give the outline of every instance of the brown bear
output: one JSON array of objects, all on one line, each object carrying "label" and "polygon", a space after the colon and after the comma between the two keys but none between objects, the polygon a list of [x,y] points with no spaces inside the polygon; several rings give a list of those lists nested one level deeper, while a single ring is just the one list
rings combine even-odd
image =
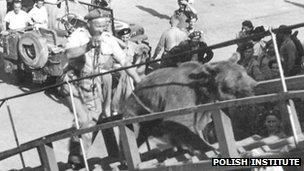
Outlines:
[{"label": "brown bear", "polygon": [[[253,89],[257,83],[251,77],[247,75],[246,70],[235,62],[229,61],[223,61],[215,63],[203,65],[197,62],[187,62],[182,64],[178,67],[172,67],[160,69],[153,72],[146,76],[137,86],[133,93],[125,102],[123,106],[122,111],[125,117],[129,117],[141,115],[146,115],[150,113],[188,107],[215,101],[218,100],[225,100],[248,96],[253,94]],[[183,115],[162,119],[144,122],[133,125],[137,138],[138,145],[142,144],[146,138],[150,136],[162,138],[166,137],[168,143],[176,147],[186,150],[192,154],[204,154],[202,153],[211,149],[195,132],[195,113],[188,115]]]}]

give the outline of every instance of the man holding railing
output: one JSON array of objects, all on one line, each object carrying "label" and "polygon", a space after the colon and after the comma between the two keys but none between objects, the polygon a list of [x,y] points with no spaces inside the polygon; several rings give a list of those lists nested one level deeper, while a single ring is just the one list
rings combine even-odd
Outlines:
[{"label": "man holding railing", "polygon": [[[70,36],[66,45],[66,55],[69,60],[69,64],[67,68],[68,71],[65,75],[65,79],[79,78],[111,70],[115,61],[122,66],[132,65],[126,61],[126,55],[120,47],[115,37],[106,31],[111,18],[106,17],[101,10],[97,9],[92,11],[84,18],[88,20],[88,28],[77,28]],[[110,105],[111,105],[112,79],[111,74],[107,74],[102,76],[93,78],[85,79],[73,85],[72,90],[73,88],[74,104],[79,120],[80,128],[83,128],[93,126],[95,123],[92,116],[102,110],[102,117],[111,116]],[[76,138],[73,138],[71,142],[69,159],[69,163],[77,167],[81,167],[83,162],[81,155],[84,152],[81,152]],[[69,96],[69,88],[67,84],[61,88],[61,91],[71,108],[74,105]],[[86,134],[82,136],[86,150],[90,147],[91,141],[91,134]],[[140,82],[140,79],[134,69],[129,69],[125,71],[134,79],[136,83]],[[102,104],[97,103],[103,99]],[[98,119],[99,115],[95,118]]]}]

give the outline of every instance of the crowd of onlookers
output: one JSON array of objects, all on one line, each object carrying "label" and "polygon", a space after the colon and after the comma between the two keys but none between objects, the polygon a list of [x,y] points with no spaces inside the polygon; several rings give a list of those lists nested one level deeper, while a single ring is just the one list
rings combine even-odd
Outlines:
[{"label": "crowd of onlookers", "polygon": [[[263,37],[258,35],[265,32],[264,26],[254,27],[251,21],[247,20],[242,23],[242,31],[238,34],[238,38],[243,38],[247,36],[254,36],[251,40],[244,42],[238,44],[237,52],[241,53],[241,58],[239,64],[243,65],[247,70],[248,74],[257,80],[262,80],[274,78],[279,76],[278,63],[277,65],[273,42],[270,36]],[[292,34],[291,28],[290,30],[286,25],[281,25],[276,35],[276,38],[279,54],[284,72],[284,76],[292,76],[301,73],[302,69],[302,59],[304,55],[303,51],[303,47],[300,41],[297,37],[297,31]]]}]

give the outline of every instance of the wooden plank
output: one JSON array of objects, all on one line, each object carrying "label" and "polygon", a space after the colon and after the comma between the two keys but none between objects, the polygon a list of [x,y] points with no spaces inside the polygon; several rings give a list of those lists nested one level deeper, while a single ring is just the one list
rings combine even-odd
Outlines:
[{"label": "wooden plank", "polygon": [[257,104],[267,102],[273,102],[283,100],[290,98],[299,98],[304,96],[304,90],[299,90],[295,91],[291,91],[286,93],[272,94],[262,95],[243,98],[218,102],[205,104],[200,105],[181,109],[177,109],[168,111],[160,112],[152,114],[135,117],[130,118],[118,121],[114,121],[107,123],[101,124],[88,128],[81,129],[79,130],[67,129],[54,134],[29,143],[21,144],[19,147],[4,151],[0,153],[0,161],[11,156],[28,150],[34,148],[38,147],[40,145],[45,144],[67,138],[101,130],[124,124],[131,124],[131,123],[147,121],[156,119],[169,117],[188,114],[186,113],[200,112],[208,110],[217,110],[223,108],[234,106],[235,107],[244,105]]},{"label": "wooden plank", "polygon": [[37,147],[38,152],[42,167],[44,171],[59,171],[59,169],[56,160],[52,144],[50,142],[49,144],[41,145]]},{"label": "wooden plank", "polygon": [[219,144],[219,146],[221,157],[226,158],[230,157],[235,158],[240,157],[238,152],[237,149],[236,142],[235,140],[231,122],[230,118],[221,110],[217,110],[217,111],[212,112],[212,117],[215,127],[217,137]]},{"label": "wooden plank", "polygon": [[[206,160],[204,161],[200,161],[196,163],[176,164],[177,165],[167,166],[161,166],[152,168],[148,168],[138,169],[138,171],[171,171],[169,170],[176,171],[184,171],[188,170],[193,171],[219,171],[236,170],[250,168],[256,168],[252,166],[212,166],[212,161],[210,160]],[[266,158],[302,158],[302,163],[304,160],[303,161],[304,152],[302,148],[302,150],[296,149],[298,150],[290,151],[292,152],[283,153],[279,155],[275,154],[266,156],[261,156],[259,157]],[[258,155],[257,158],[259,158]]]},{"label": "wooden plank", "polygon": [[255,168],[251,166],[212,166],[211,160],[206,160],[208,161],[200,161],[196,163],[191,163],[183,164],[185,163],[168,166],[160,166],[152,168],[148,168],[138,169],[138,171],[220,171],[235,170],[249,168]]},{"label": "wooden plank", "polygon": [[88,150],[87,153],[88,153],[87,158],[95,158],[93,157],[100,158],[104,158],[108,156],[107,146],[106,148],[106,146],[104,137],[101,131],[99,131],[94,139],[92,144]]},{"label": "wooden plank", "polygon": [[128,169],[129,170],[134,170],[139,167],[139,165],[141,162],[139,151],[136,139],[135,133],[126,126],[124,125],[120,125],[119,128],[120,132],[121,140],[126,161],[127,161]]},{"label": "wooden plank", "polygon": [[[282,86],[280,78],[276,79],[275,79],[258,82],[258,84],[255,89],[255,94],[257,95],[273,93],[280,92],[282,91]],[[304,75],[296,75],[298,76],[286,77],[286,82],[287,88],[289,91],[292,90],[299,90],[304,89]]]}]

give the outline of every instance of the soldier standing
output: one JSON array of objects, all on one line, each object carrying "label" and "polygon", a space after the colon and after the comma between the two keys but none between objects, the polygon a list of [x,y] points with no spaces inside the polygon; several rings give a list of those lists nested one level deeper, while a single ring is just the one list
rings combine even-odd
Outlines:
[{"label": "soldier standing", "polygon": [[[179,22],[180,21],[176,18],[172,17],[171,22],[171,28],[165,31],[162,35],[158,43],[153,56],[152,55],[152,59],[156,59],[163,48],[164,50],[162,57],[163,60],[166,55],[173,47],[177,46],[182,42],[188,39],[188,33],[187,35],[186,31],[182,30],[179,28],[177,26]],[[163,63],[164,66],[167,65],[162,62],[169,62],[170,64],[170,59],[166,59],[168,60],[161,62]]]},{"label": "soldier standing", "polygon": [[[72,33],[68,39],[68,42],[66,46],[66,55],[69,60],[69,64],[67,68],[68,71],[65,75],[66,78],[77,78],[107,71],[111,69],[114,60],[122,66],[127,66],[131,64],[126,61],[126,55],[120,47],[115,37],[110,34],[106,30],[110,21],[109,17],[104,17],[101,10],[97,9],[92,11],[84,18],[88,20],[88,28],[78,28]],[[111,116],[110,106],[111,102],[111,93],[112,79],[110,73],[97,78],[86,79],[74,84],[73,87],[74,101],[79,122],[81,128],[89,127],[95,124],[92,117],[92,113],[100,112],[100,107],[104,116]],[[82,155],[79,144],[76,138],[72,138],[71,142],[69,159],[69,163],[77,167],[81,167],[83,164]],[[71,108],[72,104],[69,95],[68,85],[61,86],[61,91],[66,98],[65,98]],[[86,150],[91,146],[91,134],[82,135]],[[129,69],[125,71],[137,82],[141,81],[134,69]],[[103,99],[101,106],[95,105],[96,99]]]}]

